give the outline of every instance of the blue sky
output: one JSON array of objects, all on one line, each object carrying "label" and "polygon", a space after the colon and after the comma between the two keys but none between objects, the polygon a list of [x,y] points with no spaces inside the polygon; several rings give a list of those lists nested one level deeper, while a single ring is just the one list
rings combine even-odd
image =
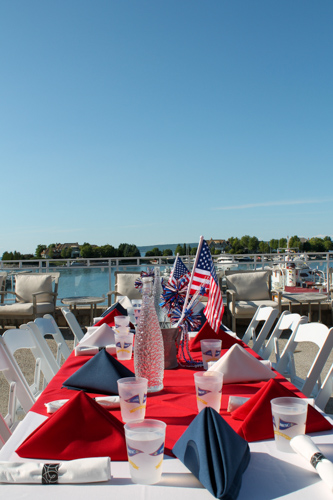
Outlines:
[{"label": "blue sky", "polygon": [[329,0],[56,0],[0,0],[0,145],[1,183],[0,257],[4,251],[34,252],[39,243],[71,242],[118,245],[125,242],[141,245],[198,241],[201,234],[207,239],[249,235],[265,240],[296,235],[306,237],[332,235],[333,85],[333,2]]}]

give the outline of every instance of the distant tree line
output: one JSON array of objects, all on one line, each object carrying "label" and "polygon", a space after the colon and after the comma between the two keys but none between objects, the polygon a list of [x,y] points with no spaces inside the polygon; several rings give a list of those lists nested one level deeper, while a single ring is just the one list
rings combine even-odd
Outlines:
[{"label": "distant tree line", "polygon": [[[107,244],[102,246],[92,245],[86,242],[80,246],[80,255],[84,258],[97,258],[120,257],[140,257],[141,255],[139,250],[135,244],[121,243],[118,248],[112,246]],[[47,246],[42,244],[39,244],[36,249],[35,254],[28,254],[24,255],[16,251],[14,252],[4,252],[2,256],[2,260],[26,260],[41,259],[43,250],[48,249],[48,258],[53,258],[52,251],[56,244],[51,244]],[[64,248],[61,252],[61,258],[67,259],[71,258],[72,248]]]},{"label": "distant tree line", "polygon": [[[230,237],[225,244],[224,252],[232,254],[265,253],[275,252],[279,250],[287,249],[288,241],[286,238],[276,239],[272,239],[268,242],[260,241],[257,237],[246,235],[240,238],[234,237]],[[125,243],[120,244],[118,248],[108,245],[98,246],[85,242],[80,247],[80,254],[82,258],[140,257],[140,252],[136,245]],[[302,239],[297,236],[289,237],[289,247],[300,252],[327,252],[333,249],[333,243],[331,237],[327,236],[323,238],[313,237],[307,240]],[[52,259],[52,249],[56,244],[45,245],[39,244],[36,249],[35,254],[22,254],[17,251],[11,252],[5,251],[2,256],[2,260],[26,260],[41,259],[42,250],[48,249],[48,256]],[[196,254],[197,248],[186,244],[178,244],[174,253],[183,256]],[[166,249],[162,251],[156,246],[153,249],[146,252],[145,256],[173,256],[172,249]],[[71,257],[71,248],[64,248],[61,253],[61,258],[67,259]],[[211,248],[212,255],[216,255],[221,253],[220,249]]]}]

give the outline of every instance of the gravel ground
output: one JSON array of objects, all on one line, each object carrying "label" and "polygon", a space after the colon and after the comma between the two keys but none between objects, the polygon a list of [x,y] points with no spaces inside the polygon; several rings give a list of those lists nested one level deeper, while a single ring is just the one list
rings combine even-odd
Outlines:
[{"label": "gravel ground", "polygon": [[[301,349],[296,350],[295,357],[296,368],[297,374],[303,378],[305,377],[310,367],[316,351],[312,344],[304,343]],[[21,349],[15,353],[15,357],[30,386],[34,380],[34,371],[35,361],[31,352],[25,349]],[[6,415],[8,406],[8,384],[2,372],[0,372],[0,412],[2,415]],[[71,351],[73,348],[73,336],[71,332],[68,328],[60,328],[65,339]],[[325,366],[322,379],[323,380],[333,363],[333,352],[332,352]],[[325,409],[326,413],[333,414],[333,397],[331,397]],[[56,342],[51,338],[46,340],[55,356],[56,350]],[[279,341],[280,352],[282,352],[283,348],[286,343],[287,339],[282,337]],[[242,334],[239,330],[238,333],[241,337]]]}]

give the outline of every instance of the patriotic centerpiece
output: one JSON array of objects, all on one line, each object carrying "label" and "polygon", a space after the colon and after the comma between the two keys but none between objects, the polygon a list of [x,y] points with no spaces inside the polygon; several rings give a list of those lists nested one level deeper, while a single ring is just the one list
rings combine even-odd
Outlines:
[{"label": "patriotic centerpiece", "polygon": [[216,272],[207,242],[201,236],[192,273],[192,275],[177,254],[175,263],[167,284],[163,285],[163,290],[161,307],[165,309],[172,325],[181,328],[181,334],[178,353],[178,361],[181,366],[202,366],[202,362],[195,362],[192,358],[189,349],[189,332],[198,330],[201,325],[201,315],[194,312],[196,307],[202,295],[208,297],[207,304],[203,312],[213,330],[218,333],[221,323],[224,309],[222,295],[218,283]]}]

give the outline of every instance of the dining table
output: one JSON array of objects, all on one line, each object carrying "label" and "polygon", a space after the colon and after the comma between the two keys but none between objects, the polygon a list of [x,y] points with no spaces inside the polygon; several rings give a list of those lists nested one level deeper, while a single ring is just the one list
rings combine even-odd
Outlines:
[{"label": "dining table", "polygon": [[309,321],[310,323],[312,320],[312,305],[317,304],[318,306],[318,321],[321,322],[321,309],[323,303],[329,301],[328,295],[323,293],[306,291],[303,290],[302,292],[298,291],[294,293],[290,292],[286,292],[282,293],[281,297],[282,304],[286,303],[289,307],[289,311],[292,312],[292,305],[300,306],[300,313],[302,316],[303,309],[303,305],[307,305]]},{"label": "dining table", "polygon": [[94,316],[96,316],[96,312],[97,304],[102,304],[106,300],[105,296],[100,297],[90,296],[75,296],[71,297],[66,297],[61,299],[62,304],[71,306],[70,308],[74,307],[74,313],[76,316],[76,310],[77,306],[85,306],[90,305],[90,324],[92,324]]},{"label": "dining table", "polygon": [[[95,497],[100,499],[121,498],[125,500],[140,499],[207,500],[214,498],[211,494],[172,452],[173,445],[185,431],[198,413],[195,392],[194,373],[203,369],[193,365],[185,359],[177,368],[164,371],[164,387],[162,391],[148,394],[147,400],[146,417],[166,421],[167,427],[162,478],[160,482],[154,485],[145,485],[135,484],[131,481],[128,462],[124,460],[114,460],[111,453],[111,479],[105,482],[86,484],[41,485],[33,484],[0,484],[1,497],[13,500],[24,498],[44,499],[53,500],[61,494],[64,499],[90,500]],[[296,453],[285,453],[277,450],[273,438],[249,441],[251,456],[249,464],[242,477],[241,489],[238,496],[239,500],[255,499],[260,500],[286,499],[294,500],[332,499],[332,493],[320,478],[312,466]],[[70,400],[76,396],[77,391],[62,387],[65,381],[87,363],[91,356],[76,356],[73,351],[0,451],[0,461],[19,462],[30,462],[38,459],[23,458],[16,453],[17,449],[31,433],[51,417],[47,412],[45,404],[52,401],[66,398]],[[242,422],[233,419],[228,409],[229,396],[251,397],[263,388],[267,381],[257,381],[248,383],[233,383],[223,385],[220,415],[238,433]],[[314,442],[328,459],[333,461],[333,433],[332,428],[309,434]],[[226,353],[235,342],[260,361],[260,357],[239,339],[225,334],[222,343],[222,356]],[[304,397],[291,383],[276,371],[274,380],[297,396]],[[189,349],[192,364],[201,360],[201,351]],[[122,424],[120,409],[116,407],[109,412]],[[121,363],[131,371],[134,371],[133,359]],[[327,421],[333,424],[331,417],[323,414]],[[40,457],[40,461],[46,462],[47,457]],[[261,427],[260,417],[255,424]],[[88,393],[92,397],[101,395]],[[55,460],[47,460],[50,464]]]}]

